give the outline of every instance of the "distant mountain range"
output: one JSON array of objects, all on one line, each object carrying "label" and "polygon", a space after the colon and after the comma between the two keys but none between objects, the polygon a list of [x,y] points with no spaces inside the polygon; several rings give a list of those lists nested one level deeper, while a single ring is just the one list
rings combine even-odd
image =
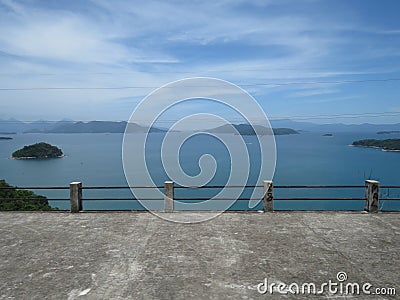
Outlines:
[{"label": "distant mountain range", "polygon": [[[12,131],[16,133],[124,133],[126,128],[127,122],[123,121],[119,122],[107,121],[101,121],[79,122],[64,120],[58,122],[38,121],[28,123],[10,119],[5,121],[0,120],[0,130],[6,132]],[[128,128],[128,132],[133,133],[147,132],[149,128],[131,122]],[[165,130],[154,127],[150,128],[150,132],[165,132]]]},{"label": "distant mountain range", "polygon": [[56,122],[46,121],[42,120],[31,122],[26,122],[20,121],[12,118],[5,120],[0,119],[0,131],[10,133],[20,133],[33,131],[44,132],[65,124],[69,124],[74,123],[74,121],[68,120],[63,120]]},{"label": "distant mountain range", "polygon": [[[126,128],[127,122],[123,121],[119,122],[105,121],[91,121],[89,122],[74,122],[62,124],[58,124],[54,127],[49,129],[43,130],[34,129],[32,130],[26,131],[26,133],[124,133]],[[130,123],[128,130],[129,133],[144,133],[148,131],[148,128],[134,123]],[[149,132],[166,132],[163,130],[158,128],[152,127]]]},{"label": "distant mountain range", "polygon": [[326,133],[327,132],[331,133],[348,132],[364,132],[375,133],[381,131],[400,131],[400,123],[392,124],[372,124],[368,123],[360,124],[344,124],[340,123],[324,124],[318,124],[310,122],[304,122],[294,121],[287,119],[282,119],[280,120],[272,120],[271,123],[272,127],[275,128],[283,127],[292,128],[299,131],[320,132]]},{"label": "distant mountain range", "polygon": [[[56,122],[42,120],[31,122],[25,122],[14,119],[0,120],[0,132],[9,133],[124,133],[127,122],[98,121],[82,122],[78,122],[66,119]],[[373,133],[385,131],[390,132],[400,131],[400,123],[394,124],[356,124],[350,125],[338,123],[328,124],[317,124],[309,122],[300,122],[287,119],[270,121],[275,134],[294,134],[290,131],[303,131],[329,133],[348,132],[368,132]],[[138,132],[147,132],[148,128],[137,124],[131,123],[128,130],[133,133]],[[241,134],[252,134],[251,130],[242,126],[246,124],[234,125]],[[225,132],[231,129],[221,127],[206,130],[209,132]],[[152,127],[149,132],[165,132],[167,129]],[[266,129],[259,128],[256,130],[262,132]]]}]

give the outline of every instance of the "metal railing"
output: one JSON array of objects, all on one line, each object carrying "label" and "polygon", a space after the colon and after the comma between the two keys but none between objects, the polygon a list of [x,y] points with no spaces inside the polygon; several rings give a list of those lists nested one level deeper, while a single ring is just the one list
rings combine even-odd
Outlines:
[{"label": "metal railing", "polygon": [[[287,200],[292,201],[300,200],[301,201],[348,201],[346,200],[364,201],[364,210],[368,212],[376,212],[380,210],[379,201],[400,201],[399,197],[381,197],[380,192],[381,189],[400,189],[400,186],[394,185],[383,185],[382,187],[378,181],[370,180],[366,180],[364,185],[280,185],[274,186],[272,181],[264,181],[264,185],[229,186],[219,185],[197,186],[184,186],[176,185],[171,181],[166,181],[164,186],[82,186],[82,182],[72,182],[69,187],[64,186],[46,187],[41,186],[21,187],[16,186],[4,187],[0,187],[0,190],[70,190],[70,198],[23,197],[15,198],[0,198],[0,201],[14,201],[18,200],[27,201],[40,201],[45,199],[49,201],[70,201],[70,211],[74,213],[83,210],[82,202],[87,201],[152,201],[150,200],[164,201],[164,211],[169,212],[174,211],[174,205],[176,201],[206,201],[210,200],[231,201],[249,201],[254,200],[262,202],[264,211],[274,211],[274,203],[277,201]],[[191,197],[174,197],[174,189],[223,189],[225,188],[231,189],[240,188],[244,188],[263,189],[262,196],[254,198],[246,197],[229,198]],[[274,197],[274,189],[280,189],[284,190],[293,189],[365,189],[365,197]],[[163,197],[145,197],[138,199],[135,197],[125,197],[121,198],[115,197],[96,197],[88,198],[82,196],[82,191],[87,190],[115,190],[117,189],[155,189],[164,190]]]}]

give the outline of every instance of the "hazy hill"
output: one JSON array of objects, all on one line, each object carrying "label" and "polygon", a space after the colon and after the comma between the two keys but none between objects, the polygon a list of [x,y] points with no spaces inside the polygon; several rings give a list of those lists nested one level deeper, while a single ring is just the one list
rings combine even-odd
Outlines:
[{"label": "hazy hill", "polygon": [[0,119],[0,131],[3,132],[18,132],[18,133],[22,132],[27,129],[27,124],[25,123],[12,118],[6,120]]},{"label": "hazy hill", "polygon": [[[98,133],[105,132],[123,132],[127,122],[96,121],[88,122],[77,122],[70,120],[62,120],[57,122],[40,120],[32,122],[23,122],[12,118],[5,120],[0,119],[0,132],[15,132],[20,133],[24,132],[35,133],[89,133],[94,132]],[[320,132],[324,133],[329,132],[335,133],[340,132],[367,132],[374,133],[382,131],[400,131],[400,123],[394,124],[353,124],[351,125],[338,123],[326,124],[318,124],[310,122],[294,121],[287,119],[280,119],[271,121],[272,128],[292,128],[297,131],[301,131]],[[148,128],[138,125],[136,126],[131,123],[130,128],[132,132],[146,132]],[[161,132],[166,130],[159,128],[151,128],[152,132]]]},{"label": "hazy hill", "polygon": [[367,123],[361,124],[344,124],[340,123],[324,124],[318,124],[310,122],[303,122],[293,121],[288,119],[272,120],[271,124],[273,128],[285,127],[288,128],[293,128],[296,130],[300,130],[314,132],[367,132],[374,133],[378,131],[400,131],[400,123],[394,124],[371,124]]},{"label": "hazy hill", "polygon": [[73,121],[66,120],[62,120],[57,122],[40,120],[31,122],[26,122],[20,121],[12,118],[6,120],[0,119],[0,132],[11,132],[15,133],[30,132],[45,132],[52,129],[64,124],[73,123]]},{"label": "hazy hill", "polygon": [[[267,135],[271,133],[269,129],[263,126],[257,125],[252,126],[247,124],[233,124],[233,127],[242,135],[255,135],[255,129],[259,134],[263,135]],[[208,130],[207,131],[207,132],[214,133],[232,133],[232,134],[236,133],[234,129],[230,125],[226,124],[228,125],[224,125]],[[290,128],[273,128],[273,131],[275,135],[297,134],[300,133]]]},{"label": "hazy hill", "polygon": [[126,122],[111,122],[93,121],[91,122],[78,122],[70,124],[64,124],[47,131],[49,133],[117,133],[124,132],[126,126]]},{"label": "hazy hill", "polygon": [[[105,121],[98,121],[82,122],[80,121],[78,122],[58,124],[53,128],[48,129],[39,131],[35,129],[33,130],[26,131],[26,133],[90,133],[124,133],[126,128],[127,122],[123,121],[119,122]],[[134,123],[130,123],[128,130],[129,133],[134,133],[147,132],[148,128]],[[150,132],[163,132],[163,130],[153,127],[150,130]]]}]

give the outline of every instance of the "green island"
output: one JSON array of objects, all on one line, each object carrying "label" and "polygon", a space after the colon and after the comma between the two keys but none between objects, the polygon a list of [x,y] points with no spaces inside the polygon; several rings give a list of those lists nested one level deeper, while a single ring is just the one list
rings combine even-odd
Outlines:
[{"label": "green island", "polygon": [[43,196],[37,195],[31,191],[25,190],[18,190],[14,187],[9,185],[5,180],[0,180],[0,211],[27,211],[40,210],[42,211],[57,210],[57,208],[52,208],[49,204],[47,198]]},{"label": "green island", "polygon": [[64,155],[62,151],[62,150],[55,146],[42,142],[31,145],[27,146],[26,146],[12,153],[12,157],[15,158],[19,159],[40,158],[56,158],[63,157]]},{"label": "green island", "polygon": [[364,139],[366,140],[361,140],[353,142],[352,145],[355,146],[366,147],[377,148],[382,149],[388,151],[400,151],[400,139],[387,139],[383,140],[369,139]]},{"label": "green island", "polygon": [[376,133],[379,134],[384,135],[391,134],[399,134],[400,132],[400,130],[394,130],[392,131],[380,131]]}]

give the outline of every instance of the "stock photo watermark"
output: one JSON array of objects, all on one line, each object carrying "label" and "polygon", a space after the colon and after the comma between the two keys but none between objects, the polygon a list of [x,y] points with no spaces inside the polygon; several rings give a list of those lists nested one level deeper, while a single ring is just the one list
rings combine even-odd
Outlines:
[{"label": "stock photo watermark", "polygon": [[[134,196],[145,209],[166,220],[183,223],[196,223],[212,219],[230,208],[242,194],[252,172],[251,179],[258,183],[264,180],[272,180],[275,171],[276,159],[275,137],[267,116],[256,100],[246,91],[234,84],[220,79],[197,77],[174,81],[157,89],[144,98],[135,108],[127,124],[123,139],[122,152],[123,167],[126,179]],[[179,204],[181,210],[208,211],[208,213],[188,216],[176,214],[161,214],[164,196],[160,174],[164,174],[165,181],[171,182],[172,186],[187,187],[205,187],[221,172],[229,171],[229,175],[216,194],[201,202],[172,200],[172,205]],[[197,164],[198,174],[188,174],[182,164],[182,151],[198,134],[218,141],[227,151],[230,161],[229,166],[220,167],[217,160],[211,153],[205,152],[195,162],[191,158],[191,164]],[[248,143],[233,124],[238,122],[243,123],[252,128],[254,135],[253,143],[259,147],[258,157],[249,154]],[[164,132],[157,136],[153,135],[156,123],[170,115],[173,120],[167,124],[162,122]],[[235,134],[227,134],[217,131],[212,132],[202,129],[211,124],[229,130]],[[254,196],[255,189],[249,197],[248,206],[253,209],[261,200],[262,196]],[[134,134],[138,124],[148,129],[141,134]],[[254,161],[257,160],[257,169],[254,175]],[[142,187],[158,187],[160,188],[151,190]],[[195,103],[190,108],[186,109],[191,102]],[[226,201],[212,201],[218,198]],[[171,111],[177,112],[174,116]],[[227,186],[238,187],[233,189]],[[158,172],[156,177],[154,169]]]},{"label": "stock photo watermark", "polygon": [[348,280],[347,272],[338,272],[336,276],[336,280],[329,280],[320,284],[309,282],[300,283],[296,282],[289,283],[277,282],[273,280],[266,278],[256,286],[259,294],[282,294],[305,295],[322,295],[326,294],[343,296],[364,295],[381,295],[396,296],[396,288],[392,287],[374,287],[370,282],[353,282]]}]

